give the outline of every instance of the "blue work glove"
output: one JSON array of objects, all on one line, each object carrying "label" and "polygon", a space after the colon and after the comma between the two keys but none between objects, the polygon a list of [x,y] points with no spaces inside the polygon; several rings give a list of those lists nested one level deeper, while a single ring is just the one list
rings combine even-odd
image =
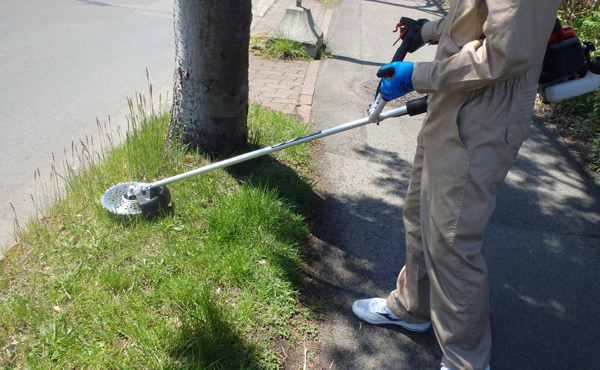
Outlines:
[{"label": "blue work glove", "polygon": [[412,76],[414,65],[414,63],[406,62],[393,62],[380,68],[377,73],[377,77],[381,77],[382,79],[380,83],[380,92],[382,96],[386,101],[390,101],[414,91],[412,83]]}]

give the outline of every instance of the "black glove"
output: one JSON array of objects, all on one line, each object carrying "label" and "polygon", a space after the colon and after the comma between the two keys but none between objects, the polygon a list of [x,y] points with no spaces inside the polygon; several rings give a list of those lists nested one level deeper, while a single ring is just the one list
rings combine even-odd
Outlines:
[{"label": "black glove", "polygon": [[421,34],[422,25],[429,21],[426,19],[415,20],[407,17],[402,17],[400,21],[401,24],[408,28],[408,31],[402,37],[402,44],[397,50],[392,60],[393,61],[402,61],[404,58],[407,52],[412,53],[424,45],[424,43]]},{"label": "black glove", "polygon": [[408,43],[407,50],[410,53],[412,53],[424,45],[423,39],[421,33],[422,25],[429,21],[426,19],[422,19],[416,20],[406,17],[402,17],[400,21],[403,24],[408,27],[408,31],[404,37],[404,42]]}]

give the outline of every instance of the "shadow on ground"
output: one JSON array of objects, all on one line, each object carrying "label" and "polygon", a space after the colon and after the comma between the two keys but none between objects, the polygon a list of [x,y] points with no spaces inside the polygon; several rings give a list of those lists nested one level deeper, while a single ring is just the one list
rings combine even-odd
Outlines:
[{"label": "shadow on ground", "polygon": [[[496,210],[486,230],[483,251],[490,273],[493,341],[492,364],[493,369],[549,368],[594,369],[597,365],[597,333],[600,329],[599,321],[600,291],[597,267],[600,263],[600,185],[584,175],[575,156],[553,131],[538,122],[508,178],[499,191]],[[334,197],[324,193],[320,201],[320,217],[315,227],[309,265],[309,272],[319,288],[314,291],[324,304],[325,321],[328,325],[334,320],[344,326],[347,332],[342,338],[331,332],[327,335],[338,339],[320,350],[321,367],[326,368],[370,368],[361,359],[385,350],[392,368],[436,368],[442,355],[432,330],[424,334],[414,334],[398,329],[360,324],[350,309],[353,300],[373,296],[386,296],[394,287],[396,277],[405,259],[401,207],[371,196]],[[383,153],[374,148],[364,148],[356,152],[367,160],[374,156],[385,158],[386,170],[372,180],[374,185],[404,199],[411,166],[393,153]],[[393,351],[375,346],[373,338],[399,344]]]}]

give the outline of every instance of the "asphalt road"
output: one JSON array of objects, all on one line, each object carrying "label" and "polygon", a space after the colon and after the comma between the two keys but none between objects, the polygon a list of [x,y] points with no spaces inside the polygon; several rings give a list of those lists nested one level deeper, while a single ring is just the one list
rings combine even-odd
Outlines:
[{"label": "asphalt road", "polygon": [[[110,119],[113,130],[126,122],[127,98],[134,98],[137,93],[148,94],[147,68],[154,97],[171,95],[174,59],[173,0],[55,0],[50,2],[41,0],[8,0],[0,2],[0,131],[0,251],[13,243],[12,235],[15,218],[22,224],[34,211],[32,197],[43,197],[41,188],[48,188],[46,195],[54,193],[49,183],[52,164],[61,170],[66,151],[70,157],[72,144],[98,133],[96,118],[104,123]],[[34,175],[38,170],[41,176],[37,184]]]}]

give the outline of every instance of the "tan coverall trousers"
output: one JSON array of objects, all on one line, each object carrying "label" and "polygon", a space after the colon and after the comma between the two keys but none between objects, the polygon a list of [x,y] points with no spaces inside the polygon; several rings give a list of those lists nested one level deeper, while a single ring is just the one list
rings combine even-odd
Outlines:
[{"label": "tan coverall trousers", "polygon": [[483,231],[495,207],[496,193],[512,165],[522,144],[529,135],[539,76],[546,46],[555,21],[560,0],[454,0],[447,16],[439,21],[426,23],[422,30],[423,39],[429,43],[439,43],[434,62],[416,63],[412,79],[416,92],[429,93],[427,114],[420,133],[403,213],[407,248],[405,265],[399,275],[396,288],[387,299],[388,308],[402,320],[412,323],[431,321],[444,355],[441,363],[451,369],[484,369],[490,362],[491,335],[489,319],[489,291],[486,265],[480,253],[483,239]]}]

